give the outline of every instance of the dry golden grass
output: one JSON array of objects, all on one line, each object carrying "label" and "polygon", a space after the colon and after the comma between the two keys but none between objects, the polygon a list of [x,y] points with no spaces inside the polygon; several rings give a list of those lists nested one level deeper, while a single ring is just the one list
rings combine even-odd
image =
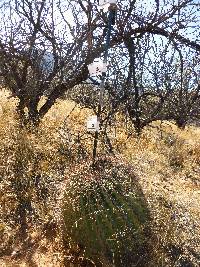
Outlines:
[{"label": "dry golden grass", "polygon": [[[199,206],[200,200],[200,166],[199,162],[200,150],[200,129],[189,125],[185,130],[181,130],[171,123],[164,122],[160,126],[158,122],[147,128],[139,139],[131,138],[124,151],[125,157],[130,159],[137,174],[140,178],[141,185],[148,198],[154,218],[158,228],[161,227],[160,238],[160,243],[167,246],[170,243],[176,244],[183,251],[183,255],[179,257],[185,259],[190,259],[194,266],[198,266],[200,247],[200,210]],[[178,260],[178,256],[173,265],[176,266]],[[198,257],[194,259],[195,252]]]},{"label": "dry golden grass", "polygon": [[[154,248],[158,250],[161,260],[158,266],[170,266],[166,256],[168,252],[163,249],[173,245],[181,249],[181,254],[172,258],[173,266],[178,266],[178,261],[190,260],[194,266],[198,266],[197,256],[200,252],[200,210],[199,206],[200,200],[200,128],[189,126],[184,130],[179,129],[171,123],[165,122],[157,122],[146,128],[140,137],[136,136],[129,122],[126,126],[119,114],[114,125],[110,129],[109,135],[116,153],[131,163],[146,196],[154,219],[154,231],[158,233]],[[93,115],[90,110],[80,108],[74,102],[59,100],[44,118],[37,133],[22,131],[17,127],[15,109],[17,101],[12,98],[8,99],[9,94],[5,91],[0,91],[0,103],[2,110],[0,125],[0,148],[1,152],[0,161],[1,168],[0,173],[3,178],[0,184],[1,188],[0,199],[0,212],[4,215],[16,206],[16,195],[10,191],[9,187],[13,177],[13,165],[18,154],[25,159],[23,173],[26,177],[30,177],[34,173],[40,172],[44,177],[48,176],[57,181],[56,185],[61,195],[64,187],[63,179],[73,168],[70,157],[75,159],[79,153],[78,161],[81,161],[82,150],[90,157],[92,153],[92,136],[86,132],[86,120],[88,116]],[[48,252],[41,253],[38,246],[33,257],[36,266],[61,266],[57,257],[57,251],[47,243]],[[55,206],[60,204],[58,199],[55,205],[49,202],[49,211],[36,197],[36,189],[32,188],[27,191],[27,197],[34,199],[35,206],[44,223],[51,217],[55,215]],[[6,221],[3,215],[0,219],[0,235],[11,237],[11,225],[6,225]],[[24,262],[11,262],[9,257],[0,261],[1,266],[31,266]],[[104,144],[101,142],[99,151],[106,153]],[[22,150],[18,150],[20,146],[24,146]],[[133,133],[128,139],[129,132]]]}]

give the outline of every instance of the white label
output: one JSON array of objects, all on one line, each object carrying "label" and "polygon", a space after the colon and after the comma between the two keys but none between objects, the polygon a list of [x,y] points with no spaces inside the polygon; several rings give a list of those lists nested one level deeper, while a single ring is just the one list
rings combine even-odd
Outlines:
[{"label": "white label", "polygon": [[101,10],[105,11],[104,12],[108,11],[108,9],[111,3],[112,4],[116,4],[117,1],[115,0],[99,0],[99,5],[98,9]]},{"label": "white label", "polygon": [[95,59],[94,62],[88,65],[88,69],[90,74],[90,76],[94,76],[101,75],[104,71],[105,73],[107,69],[107,65],[104,63],[103,62],[101,59]]},{"label": "white label", "polygon": [[88,118],[87,123],[87,131],[93,132],[98,131],[99,131],[99,122],[97,118],[97,116],[92,116]]}]

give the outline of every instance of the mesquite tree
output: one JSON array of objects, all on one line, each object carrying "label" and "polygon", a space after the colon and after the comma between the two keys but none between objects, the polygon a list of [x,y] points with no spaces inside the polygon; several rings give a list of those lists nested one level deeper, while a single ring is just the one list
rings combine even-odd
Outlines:
[{"label": "mesquite tree", "polygon": [[[18,111],[22,122],[30,121],[36,125],[42,119],[58,98],[75,86],[88,79],[88,71],[87,67],[94,59],[102,56],[105,50],[104,41],[107,30],[107,14],[99,11],[97,7],[97,1],[62,1],[44,0],[38,1],[24,0],[20,1],[10,0],[1,1],[1,7],[0,57],[0,74],[3,78],[4,85],[11,91],[13,96],[19,98]],[[135,107],[138,114],[139,103],[137,97],[141,98],[138,85],[136,83],[136,74],[134,64],[134,49],[138,47],[136,40],[146,35],[152,40],[158,37],[172,42],[182,48],[189,48],[194,51],[200,51],[198,27],[199,3],[194,0],[166,0],[144,1],[118,1],[118,7],[116,21],[116,25],[113,27],[110,46],[114,50],[124,44],[127,49],[130,60],[128,83],[133,82],[135,94]],[[39,107],[39,103],[42,96],[46,96],[45,102]],[[135,125],[139,125],[139,118],[137,114],[135,118]],[[25,107],[28,111],[28,119],[25,115]],[[127,69],[124,74],[126,77]]]}]

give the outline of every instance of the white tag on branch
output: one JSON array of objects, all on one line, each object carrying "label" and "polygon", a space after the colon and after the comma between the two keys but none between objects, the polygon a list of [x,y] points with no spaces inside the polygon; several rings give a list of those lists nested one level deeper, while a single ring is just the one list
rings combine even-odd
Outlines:
[{"label": "white tag on branch", "polygon": [[107,12],[111,4],[116,4],[117,1],[115,0],[99,0],[99,4],[98,9],[100,10],[104,10],[102,11]]},{"label": "white tag on branch", "polygon": [[88,118],[87,123],[87,131],[92,132],[98,131],[98,133],[100,129],[99,126],[99,122],[97,116],[92,116]]},{"label": "white tag on branch", "polygon": [[90,74],[90,76],[96,76],[101,75],[101,74],[106,72],[107,70],[107,65],[106,63],[102,63],[104,62],[100,59],[96,59],[93,61],[94,62],[88,65],[88,69]]}]

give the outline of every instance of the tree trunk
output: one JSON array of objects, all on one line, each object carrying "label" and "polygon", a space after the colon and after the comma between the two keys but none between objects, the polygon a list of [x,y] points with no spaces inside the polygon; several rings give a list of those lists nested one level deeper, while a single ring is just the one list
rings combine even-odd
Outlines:
[{"label": "tree trunk", "polygon": [[19,102],[17,106],[17,112],[19,124],[20,127],[24,127],[26,125],[27,121],[27,117],[25,112],[25,108],[26,106],[25,102],[23,98],[21,98],[20,97]]},{"label": "tree trunk", "polygon": [[38,103],[39,101],[36,99],[32,101],[30,101],[28,108],[28,122],[31,127],[35,127],[39,126],[40,120],[40,118],[39,113],[37,109]]},{"label": "tree trunk", "polygon": [[[17,111],[19,123],[20,127],[29,129],[38,127],[40,122],[40,118],[39,113],[37,109],[38,103],[40,101],[36,100],[33,100],[28,103],[22,98],[20,98],[19,103],[17,107]],[[27,112],[26,113],[25,108],[27,108]]]},{"label": "tree trunk", "polygon": [[136,117],[134,123],[135,130],[137,135],[140,136],[142,131],[142,127],[140,118],[137,111],[136,112]]},{"label": "tree trunk", "polygon": [[187,123],[187,122],[186,118],[182,117],[178,118],[175,120],[177,126],[181,129],[185,129],[185,127]]}]

